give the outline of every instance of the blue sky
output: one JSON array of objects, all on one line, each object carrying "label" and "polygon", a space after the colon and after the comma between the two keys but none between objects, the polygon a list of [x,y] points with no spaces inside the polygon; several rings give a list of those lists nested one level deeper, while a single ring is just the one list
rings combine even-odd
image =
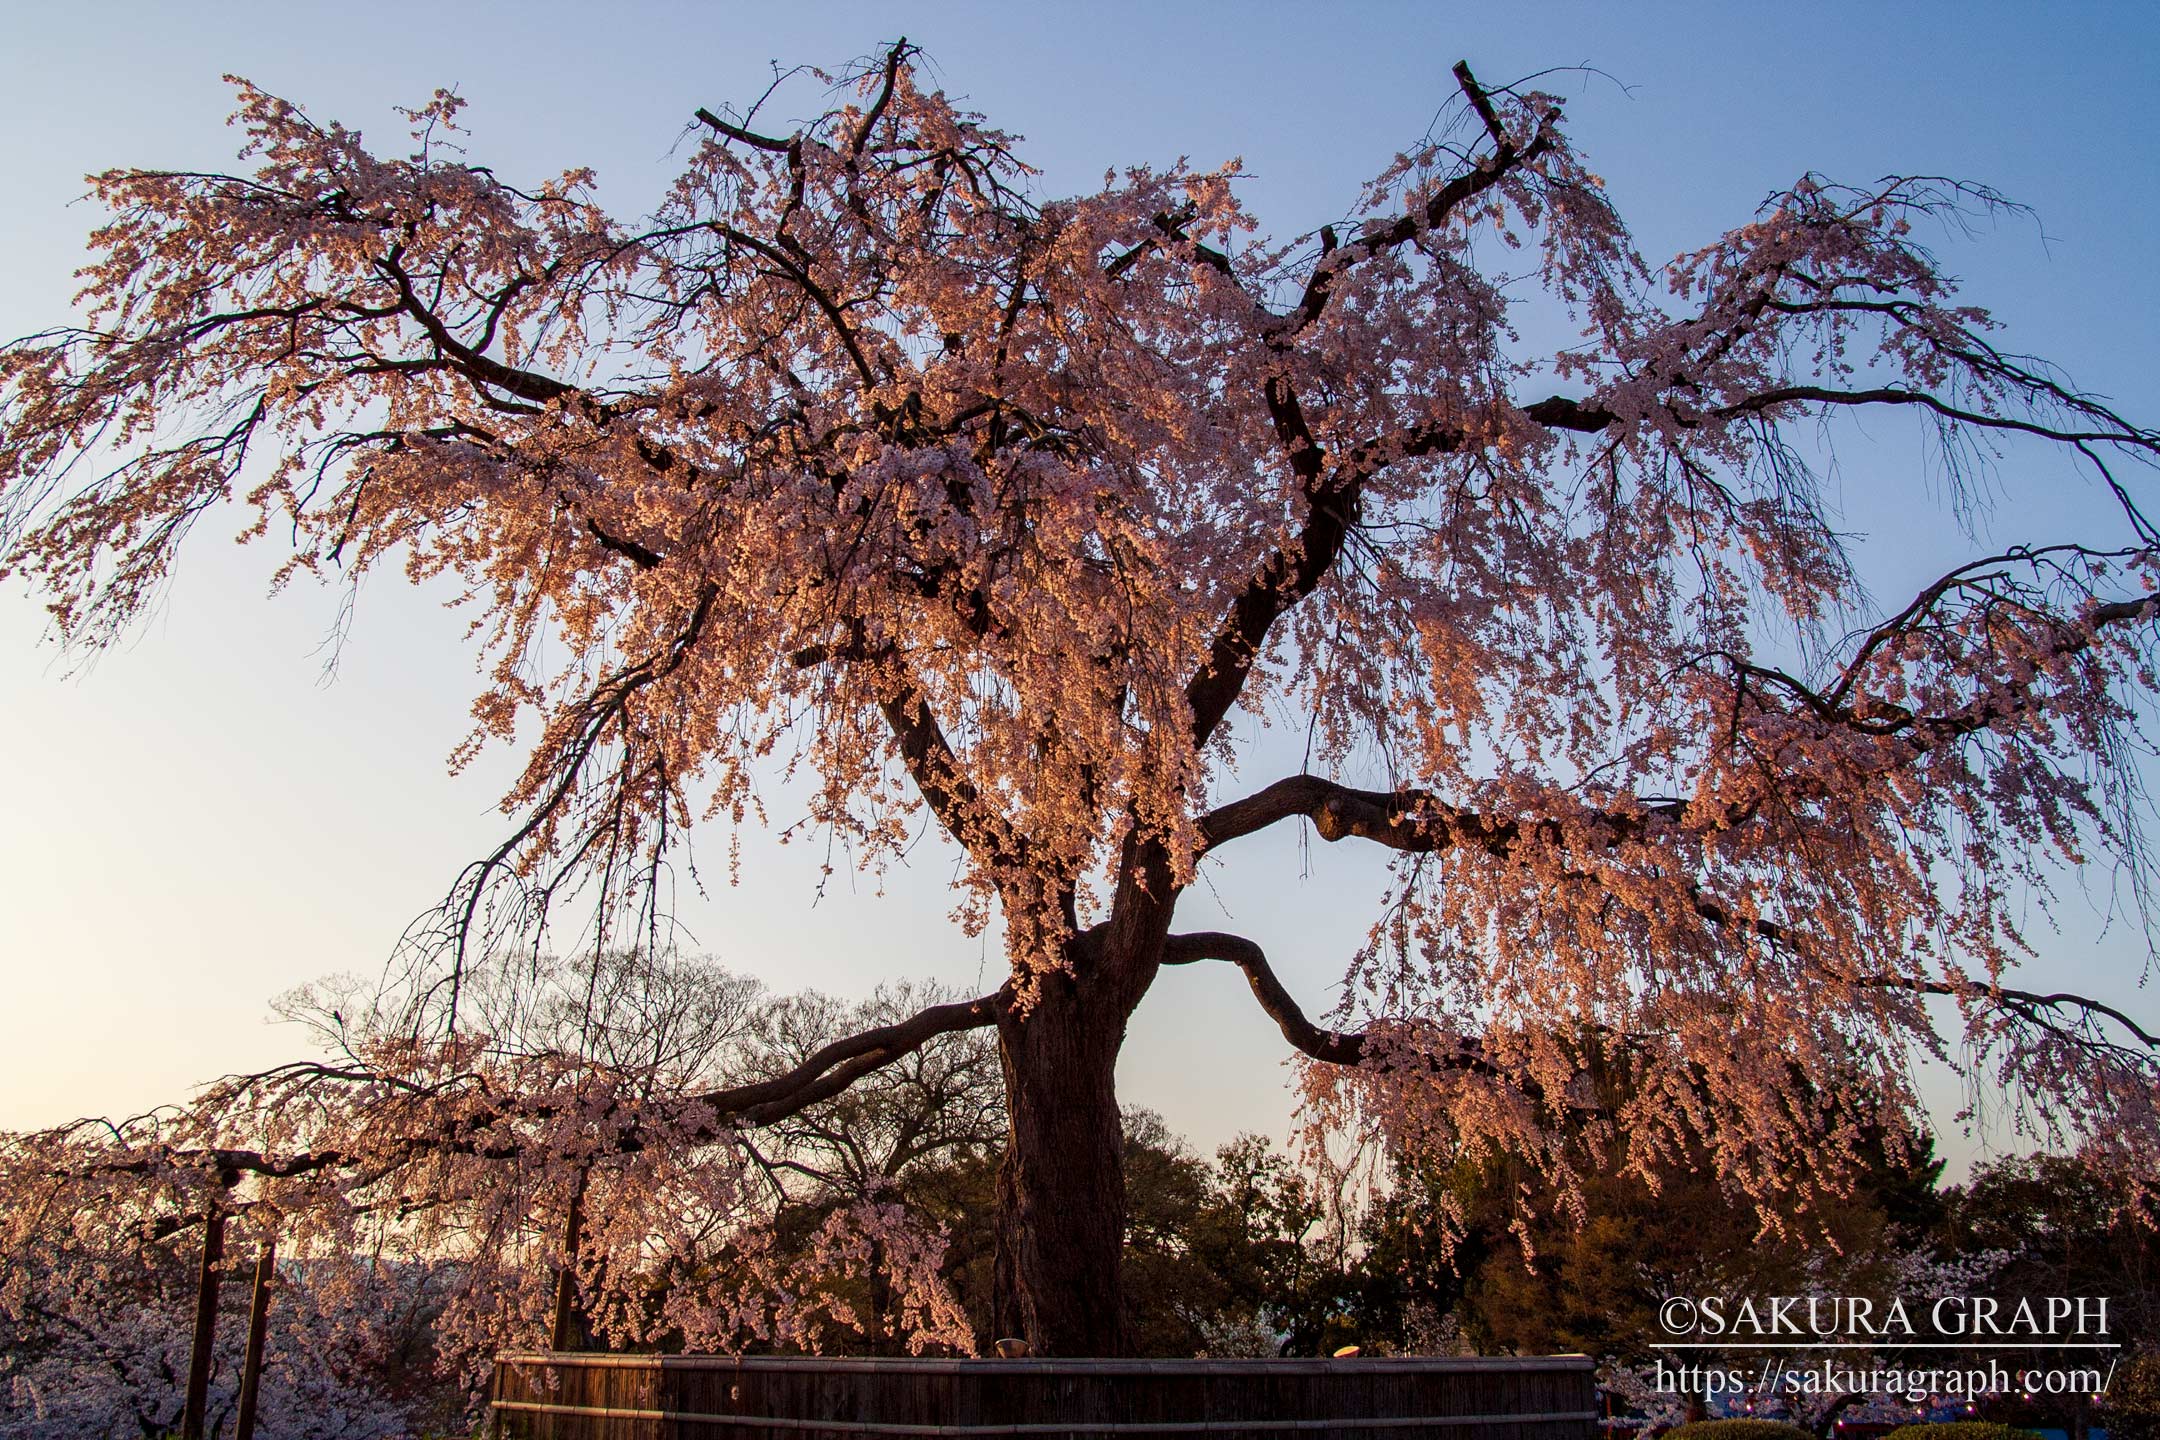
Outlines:
[{"label": "blue sky", "polygon": [[[941,83],[1027,142],[1046,194],[1086,188],[1113,164],[1244,157],[1250,207],[1279,235],[1330,219],[1450,98],[1453,60],[1496,82],[1557,66],[1596,66],[1540,82],[1570,97],[1571,130],[1654,259],[1706,242],[1806,169],[1857,181],[1906,170],[1981,179],[2033,207],[2039,218],[1942,246],[1971,297],[2007,321],[2010,346],[2050,357],[2148,423],[2160,411],[2151,238],[2160,171],[2149,70],[2160,14],[2135,6],[1348,5],[816,6],[652,5],[60,6],[9,4],[0,49],[0,333],[15,335],[64,319],[92,209],[75,203],[83,173],[116,165],[228,169],[235,143],[221,73],[234,72],[395,145],[403,129],[391,110],[449,85],[468,98],[472,157],[523,179],[590,164],[617,213],[641,213],[660,195],[691,110],[755,96],[774,61],[841,64],[903,33],[926,48]],[[236,548],[215,522],[200,529],[166,605],[135,642],[73,676],[41,645],[41,613],[21,585],[0,586],[0,896],[0,1126],[165,1102],[213,1074],[289,1058],[300,1038],[264,1023],[269,996],[329,971],[373,971],[400,932],[500,830],[505,753],[453,780],[443,761],[462,733],[475,677],[444,597],[379,582],[362,594],[336,683],[320,683],[318,647],[335,619],[337,592],[304,587],[267,601],[271,550]],[[703,948],[775,985],[860,993],[885,974],[932,975],[965,987],[995,983],[997,956],[947,923],[942,857],[811,900],[822,852],[748,839],[741,888],[727,887],[723,837],[702,837],[710,894],[684,908]],[[1243,1128],[1282,1134],[1290,1112],[1282,1043],[1223,967],[1167,973],[1136,1020],[1120,1084],[1206,1147]],[[1882,419],[1846,447],[1836,493],[1886,597],[1985,542],[2043,538],[2102,507],[2067,467],[2015,457],[1982,537],[1968,541],[1926,501],[1917,431]],[[1380,886],[1375,857],[1282,836],[1248,843],[1212,880],[1237,928],[1265,937],[1308,1009],[1323,1009]],[[2045,945],[2048,979],[2078,980],[2152,1013],[2135,988],[2137,946],[2073,916]]]}]

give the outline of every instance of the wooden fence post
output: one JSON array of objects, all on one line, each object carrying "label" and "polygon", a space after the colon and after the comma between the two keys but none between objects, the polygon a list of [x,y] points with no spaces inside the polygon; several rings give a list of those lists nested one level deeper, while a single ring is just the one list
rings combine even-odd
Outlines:
[{"label": "wooden fence post", "polygon": [[212,1201],[207,1216],[199,1276],[195,1323],[181,1429],[182,1440],[204,1440],[208,1381],[212,1363],[218,1301],[219,1267],[222,1260],[226,1214],[219,1198]]},{"label": "wooden fence post", "polygon": [[253,1440],[268,1311],[275,1274],[276,1241],[273,1235],[265,1238],[255,1265],[249,1323],[238,1401],[235,1440]]},{"label": "wooden fence post", "polygon": [[577,1265],[588,1170],[589,1166],[578,1169],[566,1214],[550,1346],[557,1353],[575,1348],[579,1328],[576,1301]]}]

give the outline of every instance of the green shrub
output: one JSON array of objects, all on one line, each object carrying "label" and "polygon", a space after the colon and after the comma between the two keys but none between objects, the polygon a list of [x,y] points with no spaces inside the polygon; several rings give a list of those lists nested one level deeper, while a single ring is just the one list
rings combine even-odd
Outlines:
[{"label": "green shrub", "polygon": [[1736,1418],[1698,1421],[1682,1424],[1666,1432],[1662,1440],[1814,1440],[1812,1433],[1801,1427],[1777,1420]]},{"label": "green shrub", "polygon": [[1902,1426],[1889,1432],[1882,1440],[2041,1440],[2036,1432],[1996,1422],[1965,1421],[1959,1422],[1919,1423]]},{"label": "green shrub", "polygon": [[2131,1357],[2111,1379],[2104,1396],[2104,1408],[2099,1420],[2107,1429],[2111,1440],[2160,1440],[2160,1353],[2146,1352]]}]

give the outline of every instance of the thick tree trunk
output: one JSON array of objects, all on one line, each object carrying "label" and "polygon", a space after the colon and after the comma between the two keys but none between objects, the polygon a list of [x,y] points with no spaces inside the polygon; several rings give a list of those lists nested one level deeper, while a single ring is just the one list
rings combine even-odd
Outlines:
[{"label": "thick tree trunk", "polygon": [[1023,1337],[1037,1356],[1115,1356],[1126,1351],[1118,1274],[1126,1220],[1121,1125],[1113,1078],[1127,1011],[1118,1004],[1094,1002],[1084,986],[1058,976],[1044,982],[1042,998],[1024,1015],[1003,1015],[998,1026],[1011,1129],[997,1184],[996,1324],[1001,1336]]},{"label": "thick tree trunk", "polygon": [[1045,976],[1024,1012],[1008,1000],[999,1010],[998,1029],[1008,1109],[1008,1147],[998,1175],[994,1319],[1000,1334],[1026,1339],[1034,1354],[1059,1357],[1120,1356],[1128,1352],[1119,1278],[1126,1219],[1122,1127],[1115,1089],[1115,1068],[1129,1019],[1159,970],[1177,895],[1165,849],[1136,830],[1125,842],[1109,919],[1069,942],[1069,972]]}]

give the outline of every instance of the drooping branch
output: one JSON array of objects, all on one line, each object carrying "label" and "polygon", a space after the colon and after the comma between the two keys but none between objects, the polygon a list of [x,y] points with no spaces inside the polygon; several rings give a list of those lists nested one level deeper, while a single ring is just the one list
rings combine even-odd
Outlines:
[{"label": "drooping branch", "polygon": [[[1275,1022],[1287,1042],[1310,1058],[1334,1065],[1353,1066],[1369,1061],[1367,1034],[1323,1029],[1310,1020],[1273,971],[1261,946],[1246,937],[1220,932],[1197,932],[1167,936],[1163,952],[1163,964],[1180,965],[1218,959],[1234,965],[1243,973],[1260,1008]],[[1426,1060],[1449,1068],[1489,1072],[1490,1066],[1472,1041],[1457,1041],[1457,1055],[1443,1059],[1427,1056]]]},{"label": "drooping branch", "polygon": [[1270,382],[1267,399],[1292,467],[1301,479],[1310,509],[1308,520],[1296,544],[1273,552],[1238,597],[1213,640],[1207,661],[1186,688],[1196,743],[1205,743],[1234,703],[1274,624],[1315,589],[1334,567],[1358,519],[1364,486],[1376,473],[1398,460],[1454,452],[1467,442],[1462,430],[1452,425],[1421,425],[1355,446],[1334,464],[1314,439],[1295,393],[1286,382]]},{"label": "drooping branch", "polygon": [[[2101,443],[2120,445],[2160,455],[2160,436],[2123,422],[2114,427],[2090,428],[2056,425],[2024,417],[1993,414],[1957,404],[1925,391],[1894,387],[1848,390],[1812,385],[1786,385],[1760,391],[1698,413],[1678,412],[1674,419],[1683,428],[1693,428],[1710,421],[1760,414],[1786,406],[1817,405],[1826,409],[1882,407],[1918,407],[1955,424],[2025,435],[2069,445]],[[1612,410],[1566,397],[1552,396],[1519,408],[1524,416],[1548,428],[1587,433],[1603,432],[1622,419]]]},{"label": "drooping branch", "polygon": [[[141,1174],[168,1167],[198,1170],[228,1187],[246,1176],[292,1179],[323,1172],[379,1168],[378,1180],[403,1164],[429,1157],[455,1156],[488,1161],[512,1161],[527,1154],[530,1142],[501,1134],[502,1127],[556,1120],[581,1101],[545,1099],[520,1105],[513,1096],[469,1087],[473,1077],[460,1074],[436,1085],[418,1088],[397,1084],[397,1077],[321,1066],[288,1066],[259,1077],[234,1077],[216,1088],[236,1096],[272,1074],[359,1085],[389,1081],[391,1089],[409,1092],[399,1103],[418,1105],[448,1100],[459,1089],[478,1096],[475,1105],[433,1126],[357,1150],[334,1145],[283,1153],[231,1146],[134,1148],[123,1145],[123,1157],[93,1161],[83,1174]],[[736,1130],[770,1125],[842,1092],[865,1075],[896,1062],[942,1035],[994,1025],[1004,990],[970,1000],[930,1006],[910,1017],[830,1042],[777,1076],[662,1101],[613,1099],[584,1118],[608,1134],[601,1151],[632,1155],[658,1137],[655,1124],[665,1123],[665,1144],[709,1144]],[[63,1136],[93,1122],[77,1122],[50,1133]]]},{"label": "drooping branch", "polygon": [[[1235,703],[1277,620],[1306,597],[1335,566],[1347,536],[1359,520],[1361,490],[1372,474],[1397,457],[1455,450],[1464,438],[1455,427],[1424,426],[1402,437],[1376,437],[1350,449],[1348,459],[1332,459],[1317,439],[1295,385],[1279,373],[1266,380],[1262,400],[1308,510],[1299,535],[1263,560],[1217,626],[1207,657],[1185,688],[1196,743],[1205,743]],[[1555,138],[1542,124],[1530,140],[1518,147],[1500,124],[1489,97],[1462,62],[1452,73],[1496,143],[1494,153],[1438,188],[1423,204],[1384,225],[1370,225],[1354,242],[1327,244],[1293,310],[1265,326],[1266,347],[1283,354],[1325,313],[1340,281],[1354,269],[1445,226],[1458,209],[1548,152]]]},{"label": "drooping branch", "polygon": [[1002,990],[973,999],[928,1007],[907,1020],[869,1029],[823,1046],[790,1071],[771,1079],[698,1096],[693,1102],[744,1126],[771,1124],[842,1091],[861,1076],[906,1057],[940,1035],[993,1025],[1007,992]]},{"label": "drooping branch", "polygon": [[2022,417],[1991,414],[1961,406],[1924,391],[1890,387],[1861,390],[1845,390],[1813,385],[1790,385],[1760,392],[1717,408],[1711,415],[1720,418],[1759,413],[1781,405],[1814,404],[1830,408],[1917,406],[1960,425],[2018,433],[2066,444],[2103,443],[2125,445],[2160,455],[2160,435],[2125,425],[2096,429],[2054,425]]},{"label": "drooping branch", "polygon": [[[2039,653],[2060,661],[2089,650],[2107,630],[2160,618],[2160,600],[2136,599],[2090,602],[2073,620],[2034,615],[2032,599],[1988,588],[1994,566],[2050,560],[2058,554],[2101,559],[2080,546],[2012,552],[1969,563],[1927,587],[1909,607],[1862,638],[1854,656],[1827,688],[1819,691],[1783,671],[1745,663],[1734,666],[1741,692],[1761,705],[1764,685],[1782,694],[1795,712],[1818,724],[1877,737],[1899,737],[1913,760],[1949,742],[2016,720],[2030,708],[2039,674],[2029,673],[2021,688],[2010,688],[1947,710],[1927,713],[1860,693],[1866,665],[1930,618],[1947,595],[1978,591],[1983,603],[2017,607],[2022,618],[2040,627]],[[1205,850],[1295,816],[1308,817],[1325,840],[1359,837],[1408,853],[1428,853],[1469,844],[1503,856],[1532,834],[1549,843],[1561,838],[1557,824],[1479,813],[1413,787],[1389,792],[1361,790],[1310,774],[1288,777],[1207,813],[1199,824]],[[1600,821],[1612,843],[1644,837],[1653,825],[1740,824],[1753,813],[1721,810],[1712,818],[1691,801],[1655,797],[1604,810]],[[1787,799],[1811,799],[1811,781],[1790,776]]]},{"label": "drooping branch", "polygon": [[2072,992],[2045,993],[1977,981],[1930,980],[1899,976],[1865,976],[1851,982],[1862,988],[1900,990],[1919,994],[1945,997],[2006,1010],[2024,1022],[2045,1028],[2061,1039],[2085,1045],[2099,1043],[2101,1021],[2120,1027],[2145,1054],[2142,1063],[2160,1071],[2160,1039],[2116,1006]]},{"label": "drooping branch", "polygon": [[921,688],[896,655],[883,663],[893,674],[890,691],[879,704],[892,734],[902,765],[945,831],[968,852],[987,864],[1013,865],[1025,862],[1025,842],[1001,817],[989,813],[974,785],[968,780]]},{"label": "drooping branch", "polygon": [[1334,1064],[1351,1065],[1359,1063],[1364,1051],[1364,1036],[1322,1029],[1311,1022],[1274,974],[1260,945],[1244,937],[1216,932],[1170,935],[1163,946],[1163,964],[1177,965],[1217,959],[1236,965],[1244,974],[1261,1009],[1273,1019],[1288,1043],[1311,1058]]},{"label": "drooping branch", "polygon": [[1332,245],[1316,263],[1298,302],[1276,327],[1271,338],[1280,345],[1312,325],[1325,311],[1342,277],[1355,267],[1412,243],[1420,234],[1441,229],[1459,209],[1546,154],[1555,144],[1555,135],[1544,123],[1520,146],[1506,131],[1486,90],[1476,80],[1466,62],[1457,62],[1450,72],[1496,146],[1491,154],[1436,189],[1425,203],[1385,224],[1368,226],[1354,241]]},{"label": "drooping branch", "polygon": [[[2028,1083],[2027,1063],[2052,1073],[2066,1063],[2088,1074],[2087,1084],[2149,1084],[2160,1075],[2160,1039],[2115,1006],[2070,992],[2043,993],[1964,978],[1929,979],[1900,975],[1863,975],[1843,980],[1853,991],[1888,990],[1954,999],[1973,1016],[1975,1038],[1990,1048],[2004,1039],[1980,1023],[1995,1013],[2043,1037],[2041,1049],[2054,1048],[2054,1058],[2032,1059],[2024,1054],[2030,1042],[2014,1042],[2004,1077]],[[1323,1064],[1359,1071],[1365,1083],[1393,1084],[1402,1078],[1389,1073],[1390,1047],[1371,1044],[1371,1030],[1347,1032],[1321,1028],[1310,1021],[1274,973],[1261,946],[1243,936],[1206,932],[1169,936],[1162,955],[1165,965],[1220,959],[1242,970],[1259,1004],[1296,1051]],[[1545,1082],[1509,1067],[1505,1072],[1488,1059],[1476,1041],[1457,1037],[1448,1053],[1415,1046],[1418,1072],[1457,1070],[1537,1089]],[[1603,1043],[1645,1056],[1673,1038],[1619,1031],[1593,1024]],[[2131,1043],[2118,1042],[2105,1031],[2110,1023],[2129,1035]],[[1608,1119],[1613,1113],[1591,1105]]]},{"label": "drooping branch", "polygon": [[[1360,791],[1313,775],[1292,776],[1211,812],[1201,823],[1209,847],[1251,834],[1290,816],[1308,817],[1324,839],[1362,838],[1407,853],[1428,853],[1471,844],[1503,857],[1520,843],[1528,829],[1550,844],[1561,839],[1558,826],[1544,821],[1530,827],[1444,804],[1416,791]],[[2128,1030],[2139,1044],[2160,1053],[2160,1041],[2118,1008],[2067,991],[2045,994],[1971,981],[1923,981],[1894,975],[1853,978],[1856,986],[2010,1003],[2029,1011],[2067,1008],[2106,1018]],[[1607,817],[1614,843],[1643,836],[1653,822],[1678,823],[1687,818],[1685,802],[1665,801]],[[1207,952],[1166,959],[1166,963],[1216,957],[1266,967],[1257,945],[1234,936],[1173,937],[1173,945]],[[1721,925],[1734,923],[1735,916],[1697,891],[1693,908],[1702,918]],[[1764,920],[1749,921],[1755,933],[1775,943],[1792,943],[1795,938],[1789,928]],[[1274,1015],[1276,1000],[1292,1003],[1268,974],[1266,994],[1258,977],[1253,982],[1265,1008]]]},{"label": "drooping branch", "polygon": [[[553,781],[512,834],[485,857],[469,865],[435,914],[443,917],[449,933],[429,938],[445,941],[452,960],[445,1025],[455,1031],[467,960],[478,937],[476,926],[492,884],[501,876],[515,871],[521,850],[537,836],[551,835],[569,811],[595,755],[610,735],[624,748],[626,761],[634,747],[633,704],[641,691],[663,681],[687,660],[702,637],[719,591],[710,583],[699,588],[689,615],[661,647],[610,674],[556,723],[553,750],[534,762],[547,765]],[[579,855],[590,849],[600,831],[622,824],[617,807],[603,807],[604,818],[576,849]]]},{"label": "drooping branch", "polygon": [[374,263],[378,271],[394,285],[402,311],[420,327],[437,351],[455,361],[458,369],[484,394],[491,387],[531,402],[563,404],[583,397],[578,388],[549,375],[508,365],[459,340],[442,318],[418,296],[412,277],[401,262],[399,247],[394,245]]},{"label": "drooping branch", "polygon": [[860,667],[869,675],[900,763],[940,826],[965,851],[986,866],[1025,867],[1028,862],[1026,838],[991,807],[984,804],[976,786],[967,777],[908,660],[892,645],[874,646],[866,642],[862,623],[850,620],[840,641],[803,647],[788,657],[788,664],[800,670],[835,662]]},{"label": "drooping branch", "polygon": [[1237,700],[1275,622],[1317,586],[1333,567],[1356,517],[1364,475],[1348,466],[1329,467],[1326,454],[1314,438],[1293,387],[1279,377],[1268,382],[1265,401],[1309,509],[1307,520],[1295,544],[1273,551],[1237,596],[1216,631],[1206,660],[1185,688],[1195,745],[1205,743]]},{"label": "drooping branch", "polygon": [[[2099,468],[2138,526],[2138,509],[2090,447],[2111,445],[2151,461],[2160,457],[2160,433],[2134,424],[2098,397],[2077,390],[2047,363],[2007,353],[1988,340],[1986,313],[1949,304],[1954,287],[1910,237],[1911,221],[1922,217],[1966,224],[1973,216],[2021,209],[1987,188],[1921,176],[1892,177],[1863,189],[1830,185],[1811,175],[1764,206],[1765,221],[1730,232],[1720,243],[1674,261],[1666,276],[1676,294],[1701,294],[1695,313],[1665,319],[1597,364],[1598,391],[1584,401],[1554,396],[1520,408],[1522,416],[1552,429],[1590,433],[1638,421],[1668,421],[1679,430],[1720,433],[1737,421],[1809,407],[1822,411],[1913,406],[1929,412],[1943,430],[2027,435],[2076,449]],[[1788,357],[1805,343],[1844,358],[1844,375],[1878,374],[1885,383],[1853,386],[1824,383],[1826,374],[1794,374]],[[1862,327],[1880,327],[1867,358],[1853,354]]]}]

